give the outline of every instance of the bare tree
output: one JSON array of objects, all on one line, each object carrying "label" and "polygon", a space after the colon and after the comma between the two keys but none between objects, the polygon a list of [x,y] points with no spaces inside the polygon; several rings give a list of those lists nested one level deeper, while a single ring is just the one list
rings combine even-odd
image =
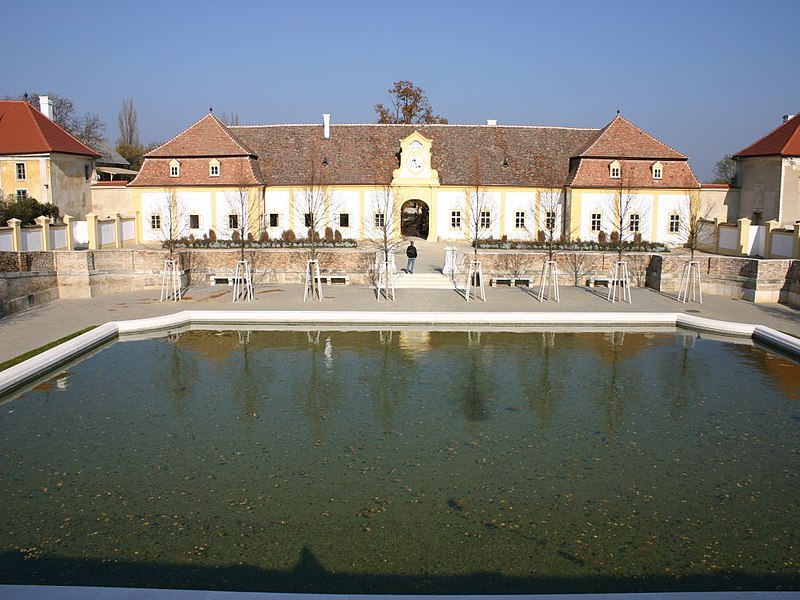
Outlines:
[{"label": "bare tree", "polygon": [[558,188],[548,188],[539,192],[539,230],[543,236],[547,252],[548,260],[553,260],[555,246],[563,233],[563,229],[561,226],[563,215],[562,189]]},{"label": "bare tree", "polygon": [[248,242],[254,240],[254,236],[262,230],[263,220],[260,210],[260,204],[256,189],[244,183],[245,179],[245,171],[239,164],[236,180],[242,182],[238,184],[234,192],[230,192],[226,195],[229,212],[229,227],[233,230],[232,239],[238,246],[240,250],[240,260],[244,261],[245,248]]},{"label": "bare tree", "polygon": [[476,259],[482,242],[486,241],[492,237],[498,209],[494,194],[483,185],[483,172],[477,152],[473,157],[473,163],[470,170],[470,182],[464,191],[467,204],[467,220],[465,232],[466,237],[473,247],[475,260]]},{"label": "bare tree", "polygon": [[333,199],[327,171],[327,158],[322,155],[317,145],[312,145],[309,155],[309,165],[305,175],[305,182],[295,194],[295,211],[301,214],[303,219],[303,225],[306,229],[309,248],[309,259],[315,261],[318,257],[318,249],[324,229],[332,224],[332,216],[334,212],[332,205]]},{"label": "bare tree", "polygon": [[230,126],[236,126],[240,125],[240,122],[238,112],[231,112],[221,111],[217,116],[225,125]]},{"label": "bare tree", "polygon": [[384,185],[375,188],[371,195],[371,204],[373,220],[368,230],[368,242],[381,253],[385,260],[402,242],[400,205],[404,202],[398,190],[389,185]]},{"label": "bare tree", "polygon": [[580,286],[585,277],[592,271],[593,262],[590,253],[579,251],[575,251],[563,255],[563,261],[573,281],[574,286]]},{"label": "bare tree", "polygon": [[119,132],[118,145],[136,146],[140,146],[137,117],[137,112],[131,98],[126,98],[123,102],[118,115]]},{"label": "bare tree", "polygon": [[[105,138],[103,133],[105,125],[97,114],[88,112],[82,117],[78,115],[74,103],[69,99],[51,92],[46,94],[52,103],[52,120],[80,141],[91,148],[96,149]],[[39,110],[39,93],[30,94],[26,92],[17,98],[23,100]],[[13,99],[7,95],[6,99]]]},{"label": "bare tree", "polygon": [[611,240],[620,262],[626,249],[626,245],[641,238],[641,232],[647,212],[635,190],[627,184],[629,177],[621,172],[616,189],[609,196],[610,211],[605,216],[610,221],[611,229]]},{"label": "bare tree", "polygon": [[175,188],[164,188],[163,197],[153,208],[150,215],[151,227],[164,247],[169,251],[169,258],[173,259],[174,251],[178,241],[184,236],[188,229],[189,223],[187,216],[187,208],[185,204],[180,198]]},{"label": "bare tree", "polygon": [[669,229],[671,233],[677,233],[686,238],[685,246],[690,250],[690,260],[694,260],[695,253],[701,244],[710,243],[709,236],[713,231],[714,225],[713,217],[715,208],[703,200],[699,189],[690,189],[687,194],[679,213],[670,216]]}]

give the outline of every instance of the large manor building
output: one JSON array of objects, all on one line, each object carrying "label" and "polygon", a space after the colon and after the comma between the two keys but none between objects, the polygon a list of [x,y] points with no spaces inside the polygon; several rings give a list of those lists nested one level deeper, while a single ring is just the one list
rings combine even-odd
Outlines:
[{"label": "large manor building", "polygon": [[[182,234],[202,237],[212,230],[217,238],[228,238],[245,223],[256,238],[263,230],[274,240],[290,229],[298,238],[307,236],[310,223],[351,239],[371,238],[388,219],[402,225],[402,234],[434,240],[470,240],[478,227],[483,237],[532,240],[544,229],[574,239],[591,240],[619,229],[618,207],[623,198],[628,205],[622,230],[645,240],[679,243],[688,200],[701,190],[685,155],[661,142],[619,115],[601,129],[540,126],[505,126],[489,120],[486,125],[414,124],[332,124],[327,114],[321,123],[296,125],[227,126],[210,113],[171,140],[148,154],[138,175],[130,185],[132,209],[141,213],[141,240],[159,240],[168,213],[178,204]],[[310,211],[320,211],[319,218],[310,218]]]}]

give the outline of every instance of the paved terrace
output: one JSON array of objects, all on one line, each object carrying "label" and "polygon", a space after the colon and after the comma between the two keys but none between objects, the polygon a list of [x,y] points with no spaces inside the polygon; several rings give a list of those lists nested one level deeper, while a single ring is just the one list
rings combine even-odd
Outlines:
[{"label": "paved terrace", "polygon": [[[180,302],[160,302],[160,289],[120,293],[83,300],[60,300],[0,319],[0,362],[4,361],[90,326],[107,322],[160,316],[184,310],[327,311],[355,312],[376,311],[407,312],[586,312],[590,313],[615,312],[680,312],[720,320],[763,325],[800,338],[800,310],[777,304],[757,304],[729,298],[704,294],[703,304],[678,302],[674,293],[658,292],[648,288],[631,288],[632,303],[622,302],[611,303],[607,299],[608,288],[560,287],[560,302],[548,301],[540,302],[535,298],[536,288],[486,287],[486,302],[474,299],[466,302],[462,292],[451,289],[396,289],[396,301],[376,300],[375,290],[367,286],[323,285],[324,299],[303,301],[303,286],[299,284],[256,285],[253,302],[232,302],[232,286],[191,285]],[[415,241],[420,253],[414,275],[400,274],[404,282],[440,273],[445,245]],[[398,251],[397,264],[400,269],[405,266],[405,257]],[[469,248],[461,245],[458,252],[468,252]]]}]

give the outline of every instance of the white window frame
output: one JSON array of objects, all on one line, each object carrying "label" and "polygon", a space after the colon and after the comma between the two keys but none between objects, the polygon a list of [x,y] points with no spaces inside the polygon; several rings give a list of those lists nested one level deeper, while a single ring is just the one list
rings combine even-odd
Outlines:
[{"label": "white window frame", "polygon": [[462,219],[460,210],[453,210],[450,215],[451,219],[450,224],[451,229],[456,229],[460,230],[462,227]]},{"label": "white window frame", "polygon": [[525,229],[525,225],[526,215],[525,211],[515,211],[515,229]]},{"label": "white window frame", "polygon": [[228,230],[239,230],[239,215],[236,213],[228,214]]},{"label": "white window frame", "polygon": [[621,179],[621,165],[619,161],[615,160],[609,166],[609,172],[610,178],[615,179]]},{"label": "white window frame", "polygon": [[[27,181],[27,168],[25,162],[15,162],[15,181]],[[20,171],[22,176],[20,178]]]},{"label": "white window frame", "polygon": [[377,212],[379,213],[374,213],[374,218],[373,223],[376,228],[381,228],[385,227],[385,213]]},{"label": "white window frame", "polygon": [[632,233],[639,233],[641,230],[641,215],[638,213],[630,213],[628,221],[628,231]]},{"label": "white window frame", "polygon": [[651,166],[652,178],[655,180],[661,180],[663,176],[663,166],[660,162],[656,162]]},{"label": "white window frame", "polygon": [[668,225],[668,229],[669,233],[674,234],[680,233],[681,223],[681,218],[680,214],[673,213],[669,215]]},{"label": "white window frame", "polygon": [[602,230],[602,213],[591,213],[590,218],[590,230],[593,232],[598,232]]},{"label": "white window frame", "polygon": [[491,228],[491,211],[484,210],[480,211],[479,220],[479,228],[483,230],[487,230]]},{"label": "white window frame", "polygon": [[220,162],[216,159],[212,159],[209,163],[209,177],[220,177]]},{"label": "white window frame", "polygon": [[545,228],[547,231],[556,230],[556,223],[557,215],[555,211],[545,211]]},{"label": "white window frame", "polygon": [[150,215],[150,229],[155,231],[156,230],[161,230],[161,216],[158,212]]},{"label": "white window frame", "polygon": [[17,200],[27,199],[28,195],[28,190],[25,188],[19,188],[15,190],[15,196]]},{"label": "white window frame", "polygon": [[170,177],[176,178],[180,176],[180,162],[176,160],[172,160],[169,165],[170,172]]}]

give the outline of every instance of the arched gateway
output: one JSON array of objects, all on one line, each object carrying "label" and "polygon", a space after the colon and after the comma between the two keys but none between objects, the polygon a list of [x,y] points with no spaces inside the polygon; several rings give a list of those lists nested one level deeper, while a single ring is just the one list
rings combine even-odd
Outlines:
[{"label": "arched gateway", "polygon": [[414,199],[405,202],[401,207],[401,234],[404,236],[419,237],[423,239],[427,239],[429,231],[429,206],[424,202],[418,199]]}]

